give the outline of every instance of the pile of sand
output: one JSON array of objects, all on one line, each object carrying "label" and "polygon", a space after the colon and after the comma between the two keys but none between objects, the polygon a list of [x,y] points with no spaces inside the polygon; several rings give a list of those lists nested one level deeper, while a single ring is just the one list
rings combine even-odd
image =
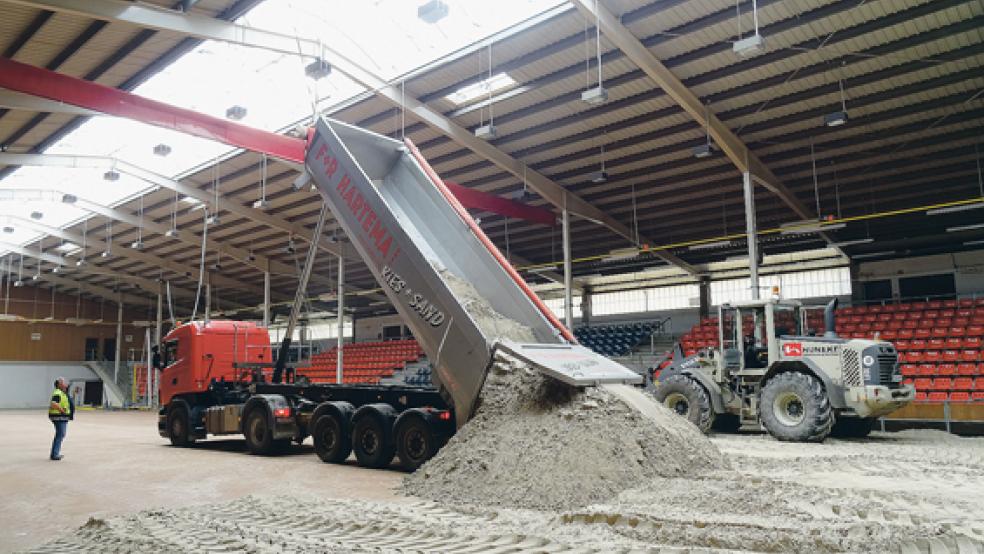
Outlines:
[{"label": "pile of sand", "polygon": [[[516,360],[500,357],[493,366],[482,391],[476,414],[434,458],[404,480],[404,492],[433,500],[552,509],[566,509],[610,500],[617,494],[656,476],[700,475],[705,472],[728,467],[726,459],[695,427],[631,386],[615,385],[580,390],[555,381]],[[531,340],[532,333],[492,310],[470,284],[444,274],[452,288],[465,302],[466,309],[489,336],[503,336],[517,340]]]}]

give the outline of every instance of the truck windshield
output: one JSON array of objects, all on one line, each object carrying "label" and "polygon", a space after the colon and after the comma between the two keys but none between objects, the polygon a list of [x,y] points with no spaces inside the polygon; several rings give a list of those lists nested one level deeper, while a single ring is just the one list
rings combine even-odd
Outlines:
[{"label": "truck windshield", "polygon": [[164,346],[162,363],[164,368],[165,368],[177,361],[178,344],[177,340],[166,341]]}]

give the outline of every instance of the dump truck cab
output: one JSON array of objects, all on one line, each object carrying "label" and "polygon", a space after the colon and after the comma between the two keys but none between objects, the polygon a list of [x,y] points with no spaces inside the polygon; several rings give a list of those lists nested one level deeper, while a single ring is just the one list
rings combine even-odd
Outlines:
[{"label": "dump truck cab", "polygon": [[[661,373],[656,385],[657,398],[707,431],[717,422],[722,429],[761,425],[779,439],[820,441],[833,431],[839,434],[855,436],[867,434],[876,418],[896,410],[914,399],[915,389],[901,384],[896,348],[891,343],[875,340],[841,338],[830,332],[820,337],[804,327],[804,306],[799,301],[769,298],[721,305],[718,314],[718,346],[699,350],[696,355],[675,361]],[[836,304],[832,302],[826,309],[827,329],[833,329],[833,311]]]},{"label": "dump truck cab", "polygon": [[272,361],[272,352],[268,329],[251,322],[211,320],[207,322],[197,321],[177,326],[165,336],[162,342],[162,372],[160,378],[160,401],[162,405],[168,404],[175,395],[201,392],[207,390],[211,381],[248,382],[255,377],[249,366],[269,366]]}]

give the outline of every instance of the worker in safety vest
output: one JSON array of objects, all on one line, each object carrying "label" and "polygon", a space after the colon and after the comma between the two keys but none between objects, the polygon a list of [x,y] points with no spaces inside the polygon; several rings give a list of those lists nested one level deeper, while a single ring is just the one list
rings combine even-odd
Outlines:
[{"label": "worker in safety vest", "polygon": [[55,432],[50,454],[50,460],[59,460],[63,458],[60,453],[62,442],[66,434],[68,421],[72,420],[74,408],[67,392],[68,387],[67,382],[64,377],[59,377],[54,384],[55,388],[52,394],[49,408],[48,415],[54,426]]}]

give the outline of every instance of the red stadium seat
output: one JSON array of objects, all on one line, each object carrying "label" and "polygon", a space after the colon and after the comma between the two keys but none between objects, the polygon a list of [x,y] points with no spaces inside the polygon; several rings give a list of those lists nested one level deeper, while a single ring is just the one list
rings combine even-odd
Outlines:
[{"label": "red stadium seat", "polygon": [[915,329],[914,337],[922,339],[927,340],[932,337],[931,328],[920,327],[920,328]]},{"label": "red stadium seat", "polygon": [[943,307],[950,309],[956,308],[958,305],[958,303],[956,299],[949,299],[943,301]]},{"label": "red stadium seat", "polygon": [[976,349],[965,349],[960,352],[960,361],[968,362],[972,362],[977,361],[980,357],[980,351]]},{"label": "red stadium seat", "polygon": [[[900,371],[902,375],[907,377],[914,376],[919,374],[919,366],[914,364],[910,364],[906,363],[900,365]],[[976,370],[976,366],[974,369]]]},{"label": "red stadium seat", "polygon": [[927,362],[937,362],[941,360],[942,356],[940,351],[936,350],[928,350],[923,353],[923,360]]},{"label": "red stadium seat", "polygon": [[945,402],[948,398],[948,393],[944,392],[930,392],[927,396],[927,401],[932,402]]},{"label": "red stadium seat", "polygon": [[969,392],[951,392],[948,399],[952,402],[971,402],[971,397]]},{"label": "red stadium seat", "polygon": [[903,328],[910,329],[917,329],[919,326],[919,320],[917,319],[909,319],[903,322]]},{"label": "red stadium seat", "polygon": [[942,350],[941,360],[945,362],[957,362],[960,358],[960,353],[955,350]]},{"label": "red stadium seat", "polygon": [[974,379],[969,377],[961,377],[953,380],[952,387],[955,390],[964,390],[969,391],[974,389]]},{"label": "red stadium seat", "polygon": [[902,328],[898,331],[898,335],[899,339],[911,339],[914,337],[914,333],[913,329]]},{"label": "red stadium seat", "polygon": [[917,402],[923,402],[928,401],[928,396],[926,392],[923,392],[917,391],[914,400]]},{"label": "red stadium seat", "polygon": [[955,350],[963,348],[963,340],[958,337],[951,337],[946,339],[945,343],[945,347],[949,349],[953,349]]},{"label": "red stadium seat", "polygon": [[984,391],[974,391],[971,396],[973,401],[984,401]]},{"label": "red stadium seat", "polygon": [[918,364],[918,374],[921,376],[934,376],[937,372],[937,364]]},{"label": "red stadium seat", "polygon": [[949,337],[964,337],[966,334],[966,328],[962,326],[951,326],[947,332]]},{"label": "red stadium seat", "polygon": [[930,309],[939,309],[943,307],[943,301],[939,300],[931,300],[927,302],[927,307]]},{"label": "red stadium seat", "polygon": [[932,380],[931,390],[952,390],[952,379],[948,378],[936,378]]},{"label": "red stadium seat", "polygon": [[932,331],[932,337],[937,338],[945,338],[948,336],[949,330],[947,327],[933,327],[931,333]]},{"label": "red stadium seat", "polygon": [[936,370],[938,375],[955,375],[957,372],[957,365],[952,363],[944,363],[936,366]]},{"label": "red stadium seat", "polygon": [[970,349],[976,349],[980,350],[984,341],[981,337],[975,336],[969,336],[963,339],[963,348]]},{"label": "red stadium seat", "polygon": [[941,338],[935,338],[927,340],[926,349],[935,350],[942,350],[946,348],[946,340]]},{"label": "red stadium seat", "polygon": [[927,390],[932,388],[932,379],[928,378],[916,378],[913,383],[916,389],[921,390]]},{"label": "red stadium seat", "polygon": [[957,374],[962,375],[973,375],[977,374],[977,365],[973,363],[961,363],[957,365]]},{"label": "red stadium seat", "polygon": [[880,333],[880,339],[888,341],[893,341],[897,340],[897,332],[891,329],[887,329]]},{"label": "red stadium seat", "polygon": [[897,339],[894,344],[897,350],[901,352],[910,350],[910,341],[908,340]]}]

